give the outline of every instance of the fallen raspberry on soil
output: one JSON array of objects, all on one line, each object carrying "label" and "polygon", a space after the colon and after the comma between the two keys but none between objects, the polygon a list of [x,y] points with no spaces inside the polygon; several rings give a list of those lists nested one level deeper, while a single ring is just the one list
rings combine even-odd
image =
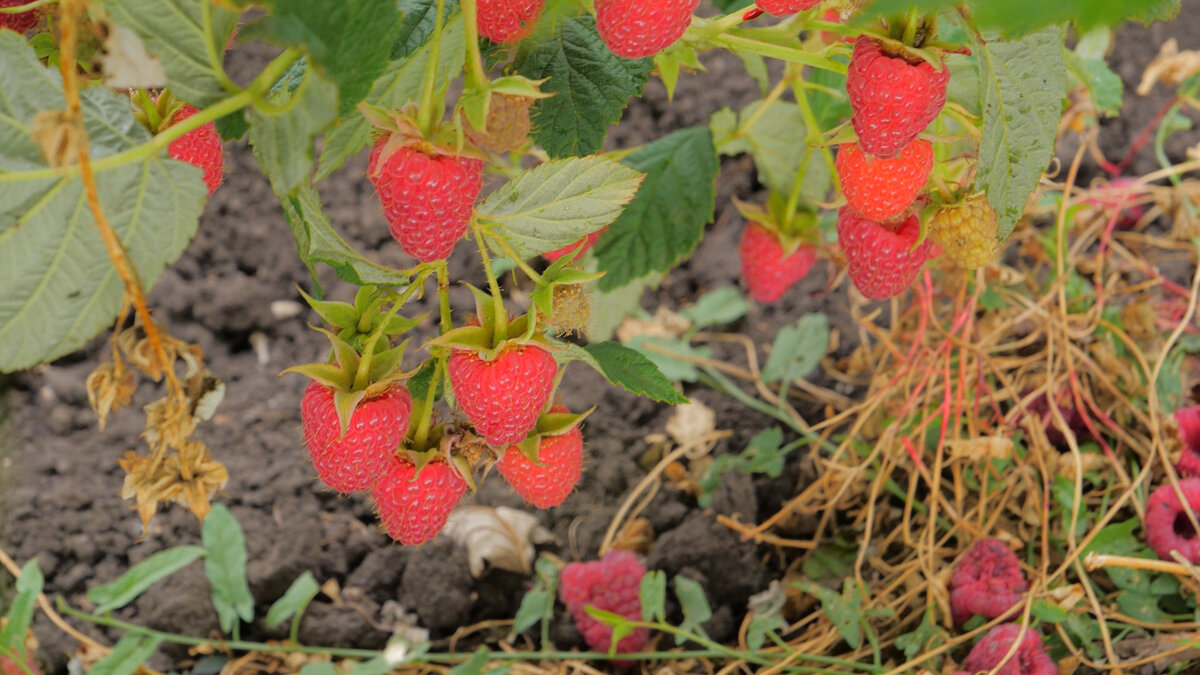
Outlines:
[{"label": "fallen raspberry on soil", "polygon": [[[1053,446],[1061,450],[1068,450],[1069,446],[1066,436],[1056,423],[1047,396],[1043,393],[1029,403],[1028,410],[1038,416],[1042,421],[1047,438]],[[1083,443],[1094,439],[1083,418],[1074,406],[1067,403],[1056,403],[1056,407],[1071,431],[1075,435],[1077,443]]]},{"label": "fallen raspberry on soil", "polygon": [[[1200,563],[1200,539],[1172,484],[1164,484],[1157,488],[1147,500],[1145,522],[1147,544],[1164,560],[1173,560],[1170,551],[1176,550],[1192,563]],[[1200,478],[1187,478],[1179,481],[1179,487],[1193,513],[1200,514]]]},{"label": "fallen raspberry on soil", "polygon": [[1021,601],[1029,588],[1015,553],[997,539],[984,539],[976,542],[970,551],[960,560],[950,580],[950,604],[955,625],[962,625],[974,615],[980,615],[991,620],[1005,614]]},{"label": "fallen raspberry on soil", "polygon": [[[1057,675],[1058,669],[1055,663],[1044,650],[1040,634],[1032,628],[1023,628],[1016,624],[1008,623],[994,627],[976,644],[962,664],[962,670],[968,673],[986,673],[993,672],[993,675]],[[1002,662],[1020,635],[1020,642],[1016,650],[1000,669],[993,671]]]},{"label": "fallen raspberry on soil", "polygon": [[1174,414],[1179,430],[1180,437],[1189,449],[1200,451],[1200,405],[1177,409]]},{"label": "fallen raspberry on soil", "polygon": [[[608,651],[612,638],[612,629],[588,615],[585,608],[590,605],[598,609],[618,614],[632,620],[641,620],[640,584],[647,571],[634,553],[622,550],[612,550],[602,560],[583,563],[576,562],[567,564],[561,572],[559,594],[560,599],[572,614],[577,627],[591,647],[598,651]],[[638,628],[618,643],[616,651],[621,654],[640,651],[648,641],[649,633],[647,628]]]}]

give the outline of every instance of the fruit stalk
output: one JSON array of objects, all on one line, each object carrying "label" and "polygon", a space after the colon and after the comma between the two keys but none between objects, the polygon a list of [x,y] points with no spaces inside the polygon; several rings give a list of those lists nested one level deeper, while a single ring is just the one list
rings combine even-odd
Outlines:
[{"label": "fruit stalk", "polygon": [[431,39],[429,59],[422,81],[422,91],[417,116],[418,126],[423,134],[428,137],[432,133],[435,120],[434,111],[434,104],[436,81],[444,22],[444,0],[438,0],[437,5],[434,31]]},{"label": "fruit stalk", "polygon": [[489,290],[492,297],[495,316],[495,324],[492,345],[496,346],[507,337],[508,318],[502,294],[499,287],[483,237],[482,231],[478,223],[473,221],[472,228],[480,254],[481,259],[488,282]]},{"label": "fruit stalk", "polygon": [[[460,4],[465,23],[466,61],[467,68],[465,88],[468,90],[485,88],[488,81],[484,70],[482,57],[479,47],[477,0],[462,0]],[[439,2],[439,13],[441,8]],[[432,64],[436,60],[431,60]]]}]

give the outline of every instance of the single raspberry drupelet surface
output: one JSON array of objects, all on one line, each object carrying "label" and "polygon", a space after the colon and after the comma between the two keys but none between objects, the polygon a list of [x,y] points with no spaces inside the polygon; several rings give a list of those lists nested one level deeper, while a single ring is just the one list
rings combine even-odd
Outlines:
[{"label": "single raspberry drupelet surface", "polygon": [[743,280],[752,298],[759,302],[771,303],[776,301],[808,274],[816,259],[816,249],[810,245],[802,245],[789,254],[774,233],[757,223],[751,222],[744,227],[739,243],[739,250]]},{"label": "single raspberry drupelet surface", "polygon": [[1187,447],[1200,451],[1200,404],[1178,409],[1174,414],[1179,430],[1179,434],[1181,439]]},{"label": "single raspberry drupelet surface", "polygon": [[[1164,560],[1172,560],[1171,551],[1177,551],[1192,563],[1200,563],[1200,538],[1174,488],[1170,483],[1158,487],[1147,500],[1145,522],[1147,544]],[[1180,480],[1178,485],[1192,511],[1200,519],[1200,477]]]},{"label": "single raspberry drupelet surface", "polygon": [[863,35],[856,40],[847,76],[847,90],[852,110],[852,123],[859,138],[859,144],[864,151],[882,158],[895,157],[935,119],[945,105],[946,89],[950,74],[948,68],[936,69],[926,61],[910,61],[902,56],[886,53],[879,42]]},{"label": "single raspberry drupelet surface", "polygon": [[[222,144],[214,122],[209,122],[191,131],[172,142],[168,148],[168,154],[171,158],[189,163],[204,171],[203,179],[211,196],[223,181],[224,156]],[[182,104],[172,117],[168,126],[174,125],[196,114],[198,110],[188,104]]]},{"label": "single raspberry drupelet surface", "polygon": [[978,541],[960,561],[954,571],[950,581],[950,601],[953,619],[956,625],[962,625],[975,614],[990,619],[994,619],[1004,614],[1020,603],[1029,588],[1018,559],[1012,551],[1000,541],[995,539],[984,539]]},{"label": "single raspberry drupelet surface", "polygon": [[545,0],[477,0],[477,21],[479,34],[495,43],[508,44],[518,42],[532,33],[544,8]]},{"label": "single raspberry drupelet surface", "polygon": [[407,253],[421,262],[430,262],[447,258],[468,228],[475,201],[482,188],[483,160],[446,154],[430,154],[410,146],[395,147],[386,157],[382,155],[388,143],[388,136],[382,136],[370,153],[368,174],[380,198],[391,233]]},{"label": "single raspberry drupelet surface", "polygon": [[302,422],[307,447],[319,478],[336,491],[346,493],[367,490],[386,468],[390,458],[407,432],[412,408],[411,396],[404,386],[398,385],[375,397],[362,400],[355,408],[351,416],[346,433],[342,435],[332,389],[314,380],[307,387],[301,404]]},{"label": "single raspberry drupelet surface", "polygon": [[491,445],[503,447],[523,441],[534,426],[552,391],[558,364],[549,351],[536,345],[513,343],[503,348],[494,360],[485,360],[475,351],[454,349],[447,365],[448,375],[460,408],[473,423],[478,433]]},{"label": "single raspberry drupelet surface", "polygon": [[820,3],[821,0],[757,0],[756,4],[758,8],[773,16],[780,17],[787,16],[810,9]]},{"label": "single raspberry drupelet surface", "polygon": [[624,58],[637,59],[655,55],[671,45],[683,35],[691,23],[693,13],[699,5],[699,0],[596,0],[595,5],[597,28],[602,39],[613,53]]},{"label": "single raspberry drupelet surface", "polygon": [[861,216],[879,222],[884,222],[902,215],[913,203],[925,185],[933,165],[933,148],[927,140],[916,140],[908,145],[894,158],[884,159],[867,155],[856,142],[840,146],[836,160],[836,166],[848,204]]},{"label": "single raspberry drupelet surface", "polygon": [[[1004,666],[995,671],[993,675],[1057,675],[1058,667],[1043,648],[1041,635],[1034,628],[1023,628],[1018,624],[1008,623],[999,625],[991,629],[972,649],[962,664],[962,670],[972,674],[991,672],[1004,661]],[[1005,657],[1019,637],[1020,641],[1015,651],[1006,662]]]},{"label": "single raspberry drupelet surface", "polygon": [[370,490],[380,518],[390,537],[406,545],[418,545],[433,539],[443,528],[450,514],[467,490],[467,484],[457,471],[444,461],[432,461],[418,472],[416,466],[404,455],[394,455],[385,470]]},{"label": "single raspberry drupelet surface", "polygon": [[[561,572],[559,594],[560,599],[571,613],[576,625],[589,645],[597,651],[608,651],[612,639],[612,628],[601,623],[586,613],[587,606],[618,614],[632,620],[641,620],[640,584],[647,571],[634,553],[621,550],[612,550],[602,560],[583,563],[576,562],[567,564]],[[640,651],[646,644],[650,635],[646,628],[636,628],[633,633],[621,639],[616,650],[619,654]]]},{"label": "single raspberry drupelet surface", "polygon": [[850,279],[861,294],[870,299],[881,300],[896,296],[911,286],[923,266],[934,254],[934,245],[928,239],[920,245],[916,245],[920,232],[919,217],[913,214],[895,226],[888,226],[863,218],[847,206],[840,209],[837,227],[839,245],[847,257]]}]

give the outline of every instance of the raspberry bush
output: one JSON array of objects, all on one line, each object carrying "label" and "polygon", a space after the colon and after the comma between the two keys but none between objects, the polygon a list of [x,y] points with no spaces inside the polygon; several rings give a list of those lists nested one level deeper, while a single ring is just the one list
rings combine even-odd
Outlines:
[{"label": "raspberry bush", "polygon": [[[1096,110],[1112,108],[1112,71],[1083,48],[1120,21],[1170,19],[1179,0],[1042,3],[1016,11],[992,0],[769,1],[493,0],[64,0],[21,3],[1,0],[0,10],[0,238],[0,372],[26,369],[64,357],[109,330],[112,356],[86,379],[87,394],[102,427],[144,388],[161,387],[145,411],[145,448],[117,459],[127,478],[112,489],[131,501],[147,531],[159,508],[178,503],[205,520],[228,481],[221,448],[208,448],[195,434],[219,406],[229,374],[211,371],[201,351],[157,322],[145,294],[194,237],[207,198],[223,187],[223,142],[248,142],[284,212],[312,284],[300,292],[330,349],[318,361],[285,369],[311,381],[297,406],[314,475],[335,492],[368,494],[388,535],[405,545],[422,545],[440,532],[463,496],[497,474],[535,508],[553,508],[569,497],[586,465],[589,410],[567,410],[556,394],[577,369],[592,368],[617,387],[670,406],[688,403],[680,382],[701,382],[782,420],[819,450],[831,441],[788,407],[788,387],[814,372],[833,339],[825,316],[806,316],[780,333],[760,372],[752,343],[749,375],[766,404],[722,378],[742,369],[702,370],[709,356],[691,347],[700,329],[740,318],[746,301],[719,295],[684,328],[615,337],[614,326],[638,311],[641,294],[690,257],[715,216],[722,158],[748,154],[768,195],[761,204],[737,203],[746,225],[737,247],[746,294],[756,303],[778,303],[819,264],[833,262],[831,285],[856,303],[912,297],[920,313],[907,362],[937,373],[944,355],[950,406],[952,341],[922,348],[938,288],[960,301],[949,336],[974,324],[976,311],[1019,303],[1002,290],[1009,239],[1030,242],[1026,215],[1061,197],[1063,213],[1083,206],[1039,187],[1051,165],[1066,103],[1085,96]],[[686,581],[676,583],[685,624],[671,627],[642,561],[623,551],[563,568],[559,594],[593,650],[640,653],[654,628],[704,645],[703,611]],[[608,129],[653,77],[672,95],[681,77],[704,77],[700,56],[713,49],[734,52],[760,86],[762,99],[634,148],[605,145]],[[958,630],[977,616],[1010,620],[1032,588],[1005,542],[980,537],[949,583],[947,628]],[[370,153],[366,176],[393,239],[412,265],[391,268],[352,248],[322,204],[321,185],[360,153]],[[1157,488],[1142,507],[1150,546],[1164,561],[1177,554],[1195,563],[1195,538],[1178,533],[1193,506],[1194,478]],[[783,445],[760,435],[743,456],[710,466],[699,479],[674,477],[703,503],[722,471],[779,474]],[[1046,438],[1057,432],[1072,451],[1086,434],[1059,417],[1089,425],[1098,405],[1041,394],[1018,406],[1030,417],[1041,401]],[[225,53],[257,40],[277,46],[277,55],[248,83],[233,82],[224,68]],[[1005,624],[984,636],[963,667],[993,668],[1017,637]],[[861,587],[796,583],[829,613],[864,600]],[[878,608],[835,626],[855,651]],[[1028,630],[1015,648],[1021,663],[1045,664],[1038,631]],[[448,259],[466,248],[482,282],[453,278]],[[352,303],[329,300],[347,289],[322,287],[316,270],[326,266],[355,293]],[[906,421],[926,388],[924,380],[887,413]],[[758,643],[778,631],[778,608],[759,612]],[[217,603],[227,633],[254,614]],[[26,657],[14,636],[4,634],[6,667]],[[1045,242],[1062,278],[1068,241]],[[418,315],[415,299],[437,297],[436,316]],[[467,285],[474,303],[455,307],[450,289]],[[905,453],[927,471],[910,433]],[[846,396],[824,393],[817,400],[836,408]],[[1186,88],[1174,105],[1194,105],[1195,91]],[[952,415],[939,407],[942,443]],[[1193,416],[1178,422],[1191,446]],[[1119,212],[1110,195],[1090,203]],[[1177,471],[1196,473],[1185,454]]]}]

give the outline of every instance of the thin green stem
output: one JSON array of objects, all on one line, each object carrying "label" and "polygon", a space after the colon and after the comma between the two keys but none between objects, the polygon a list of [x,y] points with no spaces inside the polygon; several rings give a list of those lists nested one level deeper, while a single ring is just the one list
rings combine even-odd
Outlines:
[{"label": "thin green stem", "polygon": [[[268,65],[249,87],[162,131],[148,142],[120,153],[92,161],[91,168],[95,173],[115,169],[130,163],[143,160],[166,151],[171,143],[194,130],[251,104],[256,90],[267,87],[301,55],[299,51],[288,49]],[[51,168],[27,171],[0,172],[0,183],[75,177],[81,168],[76,164],[59,169]]]},{"label": "thin green stem", "polygon": [[441,333],[444,334],[454,329],[453,325],[450,301],[449,296],[449,279],[447,262],[443,259],[437,269],[437,276]]},{"label": "thin green stem", "polygon": [[724,34],[713,38],[712,42],[713,46],[725,48],[736,53],[751,53],[792,63],[797,63],[837,73],[843,74],[847,72],[847,65],[800,49],[773,44],[741,35]]},{"label": "thin green stem", "polygon": [[485,234],[489,240],[498,246],[505,256],[512,260],[516,266],[522,270],[530,279],[536,283],[541,283],[542,279],[542,275],[532,268],[528,263],[521,259],[519,255],[505,239],[488,230]]},{"label": "thin green stem", "polygon": [[479,42],[477,18],[477,0],[461,0],[460,5],[465,24],[466,58],[466,75],[465,90],[480,89],[485,87],[488,81],[484,68],[482,56],[479,46]]},{"label": "thin green stem", "polygon": [[434,373],[430,378],[422,408],[421,415],[414,437],[412,449],[416,452],[424,452],[427,448],[429,432],[431,428],[435,394],[444,369],[445,363],[444,357],[440,356],[436,358]]},{"label": "thin green stem", "polygon": [[222,54],[217,49],[214,39],[212,20],[212,9],[210,0],[202,0],[201,5],[203,30],[206,44],[206,49],[210,67],[213,71],[222,87],[228,91],[237,91],[238,87],[229,78],[223,66]]},{"label": "thin green stem", "polygon": [[500,290],[482,234],[482,229],[477,222],[472,222],[472,228],[480,254],[482,262],[488,282],[489,290],[493,300],[493,308],[495,316],[495,332],[493,336],[493,346],[497,346],[502,340],[507,338],[508,319],[503,296]]},{"label": "thin green stem", "polygon": [[0,14],[11,14],[22,13],[33,10],[46,5],[57,3],[58,0],[34,0],[34,1],[24,4],[7,7],[0,7]]},{"label": "thin green stem", "polygon": [[422,82],[422,91],[417,116],[418,125],[422,133],[427,136],[431,134],[435,119],[434,105],[436,88],[437,70],[440,59],[440,52],[444,22],[444,0],[438,0],[435,21],[434,33],[431,40],[428,61]]},{"label": "thin green stem", "polygon": [[919,24],[919,13],[916,7],[910,9],[907,15],[902,35],[902,40],[905,45],[913,46],[915,41],[916,31]]},{"label": "thin green stem", "polygon": [[830,148],[822,144],[821,140],[825,130],[821,129],[813,110],[804,87],[797,85],[803,78],[793,78],[793,93],[808,132],[806,142],[809,147],[818,147],[827,165],[836,190],[841,192],[840,180],[836,168],[835,159]]}]

